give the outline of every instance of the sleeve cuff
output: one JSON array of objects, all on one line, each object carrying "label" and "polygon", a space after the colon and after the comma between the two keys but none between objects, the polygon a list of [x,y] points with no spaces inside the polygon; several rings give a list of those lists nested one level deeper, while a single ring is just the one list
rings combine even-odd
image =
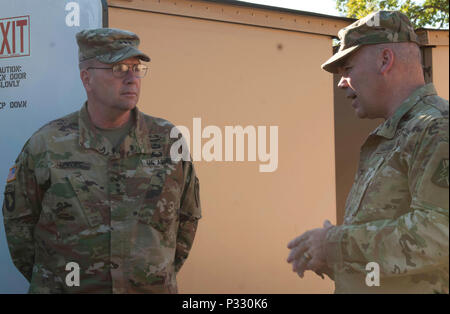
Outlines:
[{"label": "sleeve cuff", "polygon": [[342,265],[343,261],[342,254],[342,247],[341,249],[343,238],[344,232],[344,228],[341,226],[333,226],[328,232],[326,236],[325,245],[326,254],[327,258],[327,263],[328,267],[334,270]]}]

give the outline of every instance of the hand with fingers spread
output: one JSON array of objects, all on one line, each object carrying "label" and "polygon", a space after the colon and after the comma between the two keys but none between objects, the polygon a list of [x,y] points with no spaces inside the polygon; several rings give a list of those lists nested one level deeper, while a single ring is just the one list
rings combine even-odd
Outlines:
[{"label": "hand with fingers spread", "polygon": [[324,278],[323,273],[324,273],[331,277],[330,270],[327,265],[326,258],[326,252],[324,247],[324,243],[327,233],[333,226],[330,221],[326,220],[323,225],[323,228],[318,228],[310,230],[304,233],[290,242],[289,242],[288,247],[291,251],[287,259],[287,263],[292,263],[294,272],[297,272],[302,279],[306,270],[311,270],[323,278]]}]

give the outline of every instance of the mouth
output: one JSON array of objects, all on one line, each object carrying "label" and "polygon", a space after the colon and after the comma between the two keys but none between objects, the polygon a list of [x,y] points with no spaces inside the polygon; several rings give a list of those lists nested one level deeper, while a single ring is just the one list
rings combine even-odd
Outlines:
[{"label": "mouth", "polygon": [[121,93],[121,95],[129,97],[133,97],[137,96],[137,93],[133,92],[125,92]]}]

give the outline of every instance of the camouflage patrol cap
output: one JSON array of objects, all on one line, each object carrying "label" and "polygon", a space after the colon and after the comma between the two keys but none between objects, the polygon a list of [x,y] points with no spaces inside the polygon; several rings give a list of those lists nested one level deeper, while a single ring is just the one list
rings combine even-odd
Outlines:
[{"label": "camouflage patrol cap", "polygon": [[410,21],[406,15],[398,11],[378,11],[367,16],[340,30],[338,34],[340,41],[340,46],[338,52],[325,62],[321,67],[328,72],[334,73],[338,73],[338,67],[344,60],[348,56],[364,45],[388,43],[413,42],[419,44],[419,40]]},{"label": "camouflage patrol cap", "polygon": [[150,58],[145,54],[137,49],[139,45],[140,41],[138,36],[131,32],[123,30],[110,28],[100,28],[96,29],[90,29],[81,31],[75,35],[79,49],[79,62],[94,58],[103,63],[110,64],[133,57],[137,57],[146,62],[150,61]]}]

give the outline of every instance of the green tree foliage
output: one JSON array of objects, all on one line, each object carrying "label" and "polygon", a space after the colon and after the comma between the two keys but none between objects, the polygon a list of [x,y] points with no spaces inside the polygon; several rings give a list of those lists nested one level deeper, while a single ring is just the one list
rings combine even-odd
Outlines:
[{"label": "green tree foliage", "polygon": [[358,19],[378,10],[400,10],[408,16],[416,28],[425,27],[431,27],[448,28],[449,24],[449,0],[423,0],[419,1],[415,0],[336,0],[337,4],[337,9],[348,17],[354,18]]}]

